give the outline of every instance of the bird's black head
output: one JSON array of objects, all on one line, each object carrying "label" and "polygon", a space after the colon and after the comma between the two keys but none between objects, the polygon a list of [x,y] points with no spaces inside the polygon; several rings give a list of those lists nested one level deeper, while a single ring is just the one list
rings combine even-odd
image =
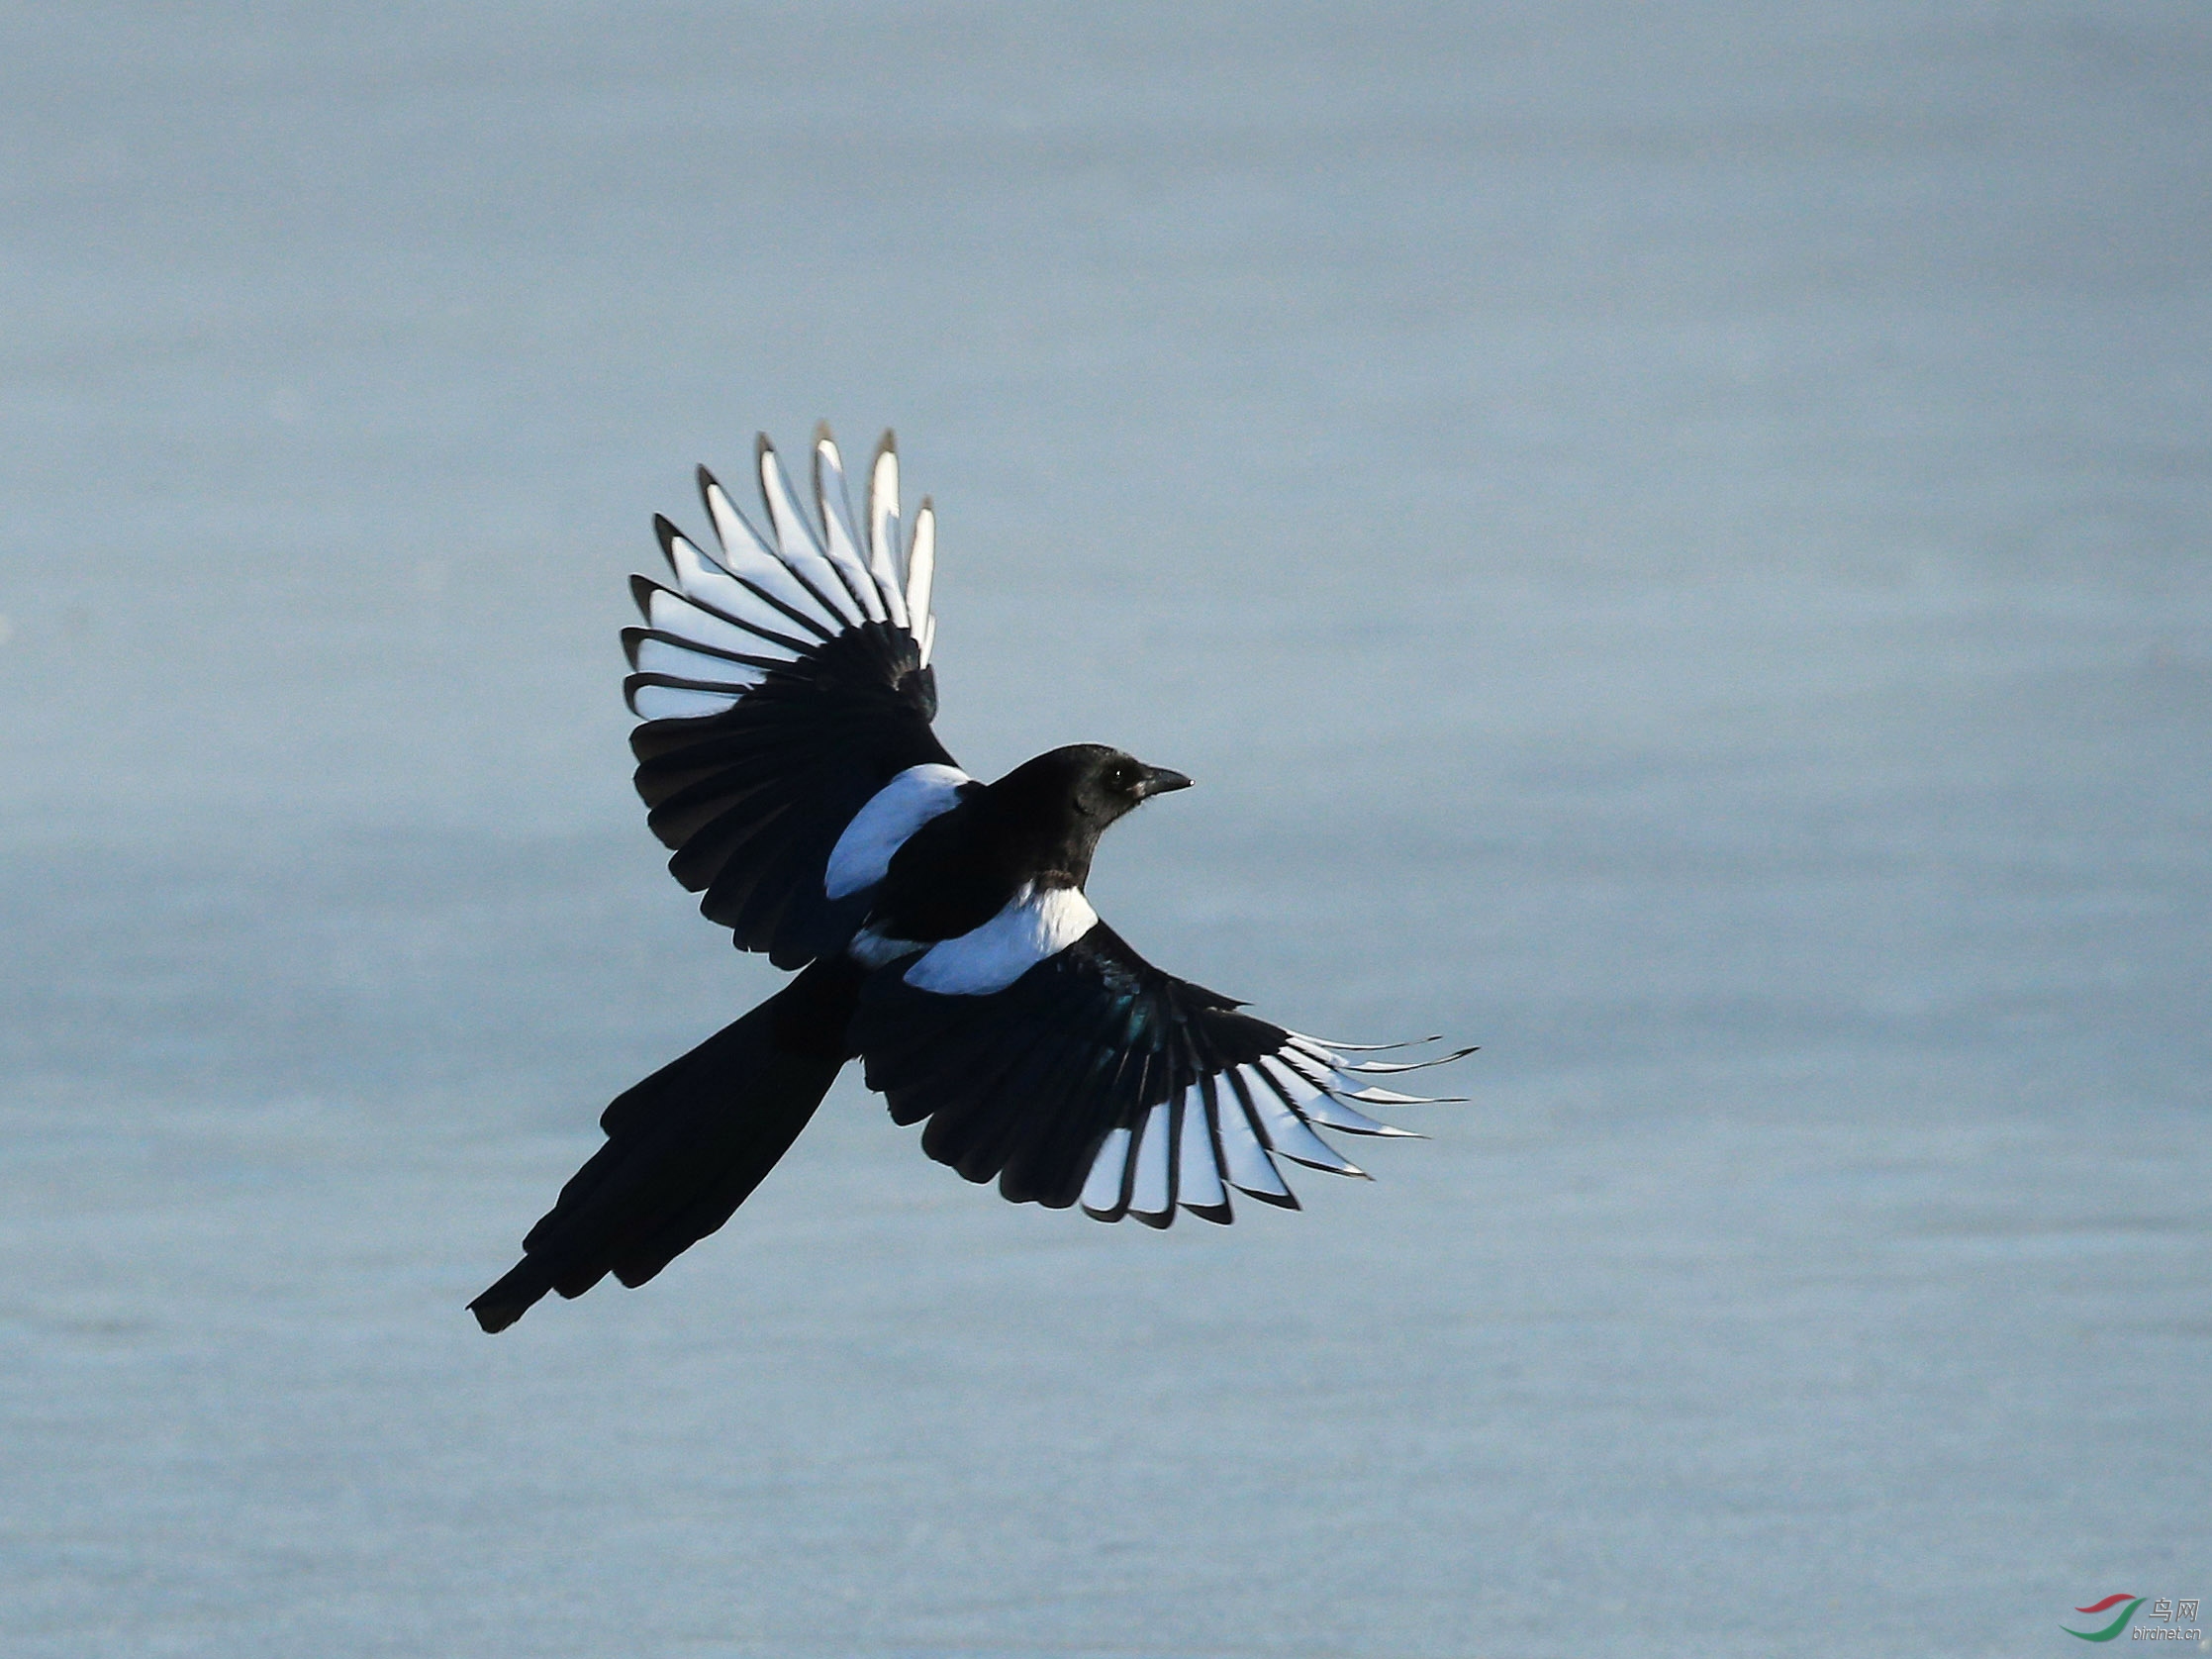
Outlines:
[{"label": "bird's black head", "polygon": [[1147,765],[1124,752],[1105,745],[1085,743],[1064,746],[1037,757],[1018,771],[1038,773],[1038,781],[1056,785],[1071,812],[1103,829],[1153,796],[1191,786],[1193,780],[1179,772]]},{"label": "bird's black head", "polygon": [[1177,771],[1149,766],[1122,751],[1105,745],[1085,743],[1058,748],[1030,760],[991,786],[991,793],[1064,852],[1067,871],[1079,885],[1086,879],[1092,853],[1103,830],[1153,796],[1192,786],[1192,779]]}]

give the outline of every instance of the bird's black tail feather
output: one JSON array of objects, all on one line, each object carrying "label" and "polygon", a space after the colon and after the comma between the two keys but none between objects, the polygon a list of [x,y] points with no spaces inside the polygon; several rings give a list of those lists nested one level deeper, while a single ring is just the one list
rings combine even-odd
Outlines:
[{"label": "bird's black tail feather", "polygon": [[612,1271],[626,1287],[643,1284],[689,1246],[721,1226],[780,1159],[810,1120],[848,1055],[846,1038],[862,972],[842,955],[814,963],[774,997],[613,1101],[600,1120],[609,1139],[564,1187],[554,1207],[526,1236],[524,1260],[468,1306],[487,1333],[506,1329],[549,1291],[578,1297]]}]

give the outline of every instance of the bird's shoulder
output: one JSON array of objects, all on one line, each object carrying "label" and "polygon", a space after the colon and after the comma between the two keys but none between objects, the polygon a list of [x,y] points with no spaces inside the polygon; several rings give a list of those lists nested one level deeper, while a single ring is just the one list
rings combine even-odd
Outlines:
[{"label": "bird's shoulder", "polygon": [[1025,896],[1048,890],[1081,889],[1082,879],[1062,844],[1067,838],[1059,825],[998,787],[970,783],[954,807],[923,824],[898,848],[874,897],[868,926],[881,934],[918,942],[948,940],[982,927]]}]

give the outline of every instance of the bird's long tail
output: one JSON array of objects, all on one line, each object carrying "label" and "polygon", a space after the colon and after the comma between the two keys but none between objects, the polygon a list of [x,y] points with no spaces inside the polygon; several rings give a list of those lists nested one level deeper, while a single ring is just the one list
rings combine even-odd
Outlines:
[{"label": "bird's long tail", "polygon": [[721,1226],[780,1159],[807,1124],[847,1057],[845,1037],[858,997],[860,969],[841,955],[818,961],[750,1013],[617,1098],[601,1117],[608,1140],[564,1187],[554,1207],[525,1237],[523,1261],[468,1306],[486,1332],[503,1331],[551,1290],[573,1299],[613,1272],[625,1286],[642,1285],[688,1247]]}]

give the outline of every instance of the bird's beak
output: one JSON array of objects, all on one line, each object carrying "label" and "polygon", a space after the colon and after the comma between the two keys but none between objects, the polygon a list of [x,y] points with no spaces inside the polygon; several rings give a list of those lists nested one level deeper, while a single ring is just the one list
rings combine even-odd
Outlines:
[{"label": "bird's beak", "polygon": [[1139,783],[1136,793],[1139,799],[1148,799],[1153,796],[1191,787],[1194,780],[1182,773],[1167,768],[1149,768]]}]

